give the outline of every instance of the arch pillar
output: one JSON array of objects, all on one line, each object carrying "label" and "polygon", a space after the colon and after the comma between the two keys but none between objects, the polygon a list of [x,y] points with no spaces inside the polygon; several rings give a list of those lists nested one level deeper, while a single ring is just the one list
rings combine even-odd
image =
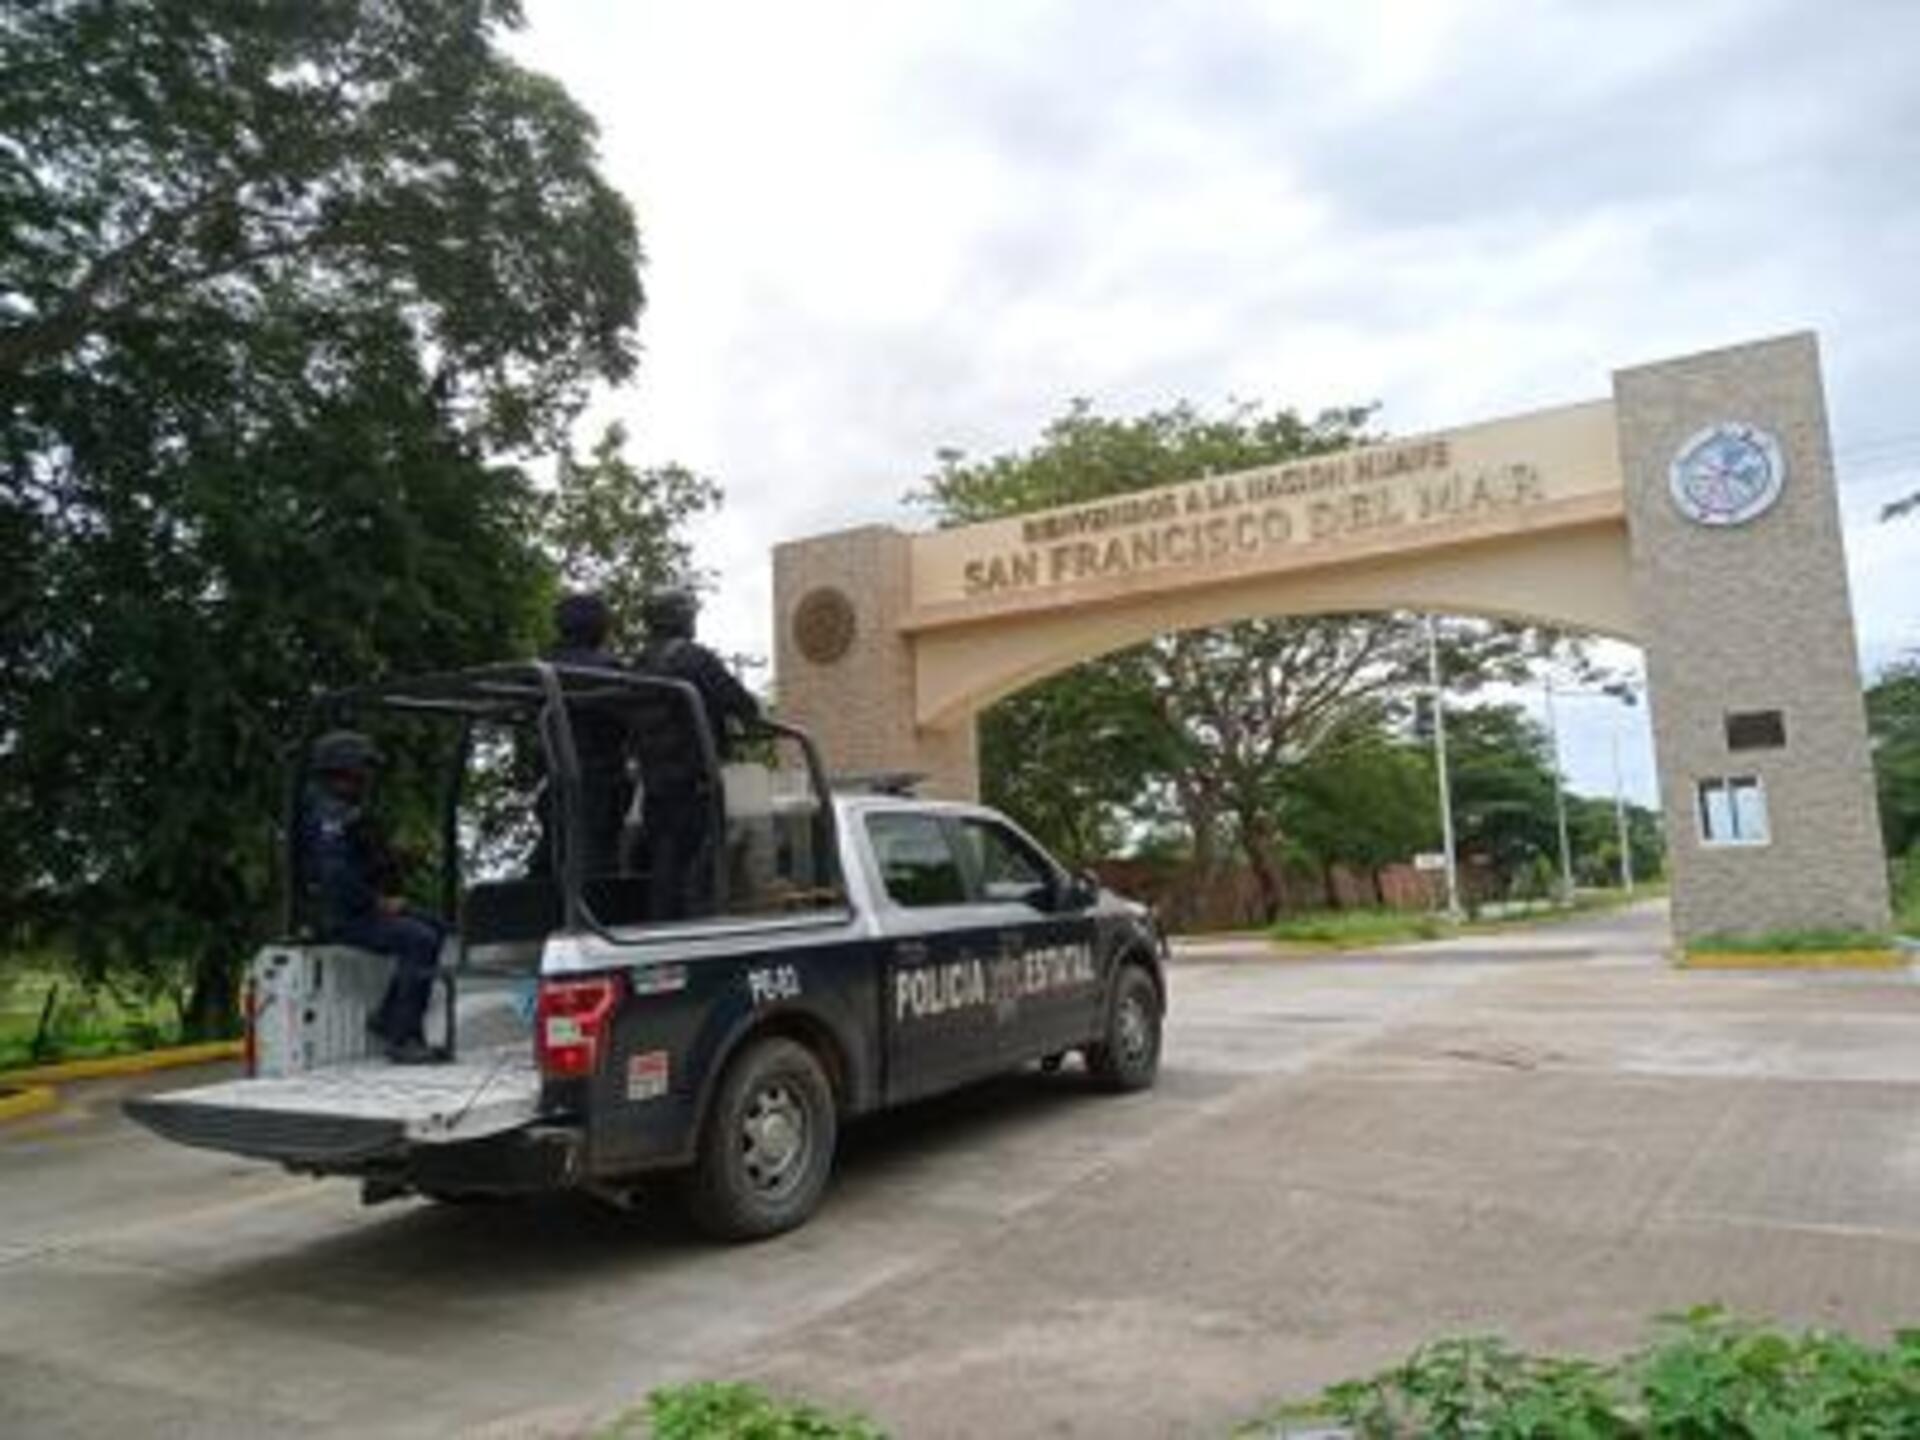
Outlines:
[{"label": "arch pillar", "polygon": [[925,776],[923,792],[958,799],[976,798],[978,785],[974,722],[971,711],[938,729],[920,724],[917,713],[914,643],[910,629],[912,536],[891,526],[868,526],[778,545],[773,555],[776,703],[781,713],[811,730],[830,775],[847,776],[895,772]]},{"label": "arch pillar", "polygon": [[[1892,918],[1816,339],[1804,333],[1619,371],[1613,379],[1636,605],[1639,611],[1671,875],[1674,929],[1682,941],[1708,934],[1794,929],[1888,930]],[[1743,524],[1703,525],[1683,515],[1671,492],[1670,469],[1694,436],[1729,421],[1760,428],[1776,439],[1786,476],[1770,509]],[[1761,843],[1708,843],[1701,785],[1748,776],[1761,782],[1768,832]],[[1777,743],[1735,748],[1735,716],[1777,715],[1783,729]]]}]

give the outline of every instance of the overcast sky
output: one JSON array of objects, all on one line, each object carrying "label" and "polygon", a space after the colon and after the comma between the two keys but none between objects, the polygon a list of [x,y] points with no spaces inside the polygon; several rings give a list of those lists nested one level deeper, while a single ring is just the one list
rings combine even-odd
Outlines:
[{"label": "overcast sky", "polygon": [[[1920,6],[1900,0],[1737,0],[1269,3],[654,3],[650,0],[531,0],[518,54],[559,79],[602,123],[606,172],[636,205],[650,261],[641,376],[604,408],[630,422],[640,458],[683,460],[725,485],[726,509],[698,532],[699,560],[721,577],[704,626],[723,648],[771,653],[769,546],[781,539],[865,522],[919,523],[901,501],[943,445],[982,455],[1023,446],[1077,394],[1114,413],[1239,396],[1314,409],[1377,400],[1382,427],[1408,433],[1608,394],[1613,368],[1786,331],[1817,329],[1823,348],[1865,665],[1920,645],[1920,519],[1877,525],[1879,504],[1920,484]],[[1608,703],[1564,706],[1567,763],[1576,789],[1611,791]],[[1645,735],[1637,726],[1626,748],[1629,788],[1652,795]]]}]

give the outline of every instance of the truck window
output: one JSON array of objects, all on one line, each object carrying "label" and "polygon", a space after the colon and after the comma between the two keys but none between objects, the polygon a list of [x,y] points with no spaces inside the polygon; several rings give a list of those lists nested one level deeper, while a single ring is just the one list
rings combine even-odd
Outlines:
[{"label": "truck window", "polygon": [[904,813],[871,814],[866,821],[868,839],[888,895],[895,903],[909,908],[962,904],[968,899],[962,871],[948,839],[947,829],[935,815]]},{"label": "truck window", "polygon": [[456,916],[464,944],[463,957],[467,968],[524,972],[536,968],[543,942],[561,923],[560,891],[552,876],[549,785],[538,739],[529,726],[480,722],[473,725],[454,823],[460,891]]},{"label": "truck window", "polygon": [[546,776],[536,737],[523,727],[481,722],[473,726],[456,815],[455,830],[462,882],[468,885],[531,878],[544,878],[549,868],[539,851],[543,842],[542,814],[546,803]]},{"label": "truck window", "polygon": [[802,745],[791,737],[774,735],[742,747],[722,769],[726,823],[727,911],[743,915],[781,914],[843,905],[844,899],[834,857],[825,801],[815,786]]},{"label": "truck window", "polygon": [[1004,827],[981,818],[969,817],[961,820],[957,829],[977,879],[980,899],[992,902],[1034,902],[1050,888],[1053,879],[1044,861],[1027,845]]}]

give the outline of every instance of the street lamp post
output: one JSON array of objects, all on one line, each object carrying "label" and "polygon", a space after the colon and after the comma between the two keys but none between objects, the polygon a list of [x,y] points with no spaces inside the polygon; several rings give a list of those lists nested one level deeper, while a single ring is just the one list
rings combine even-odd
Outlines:
[{"label": "street lamp post", "polygon": [[1564,795],[1564,776],[1561,759],[1553,677],[1549,671],[1544,681],[1546,710],[1553,754],[1554,793],[1561,873],[1560,884],[1560,899],[1562,904],[1571,904],[1574,890],[1570,842]]},{"label": "street lamp post", "polygon": [[[1612,761],[1615,786],[1615,807],[1618,838],[1620,874],[1623,892],[1630,896],[1635,891],[1630,846],[1630,834],[1624,796],[1624,789],[1620,756],[1620,714],[1616,711],[1611,732]],[[1632,704],[1630,700],[1623,698],[1623,706]]]},{"label": "street lamp post", "polygon": [[1439,807],[1442,823],[1448,918],[1458,920],[1462,914],[1459,897],[1455,837],[1452,812],[1445,732],[1444,707],[1440,673],[1436,617],[1428,613],[1426,620],[1429,677],[1433,711],[1433,725]]},{"label": "street lamp post", "polygon": [[[1564,779],[1561,769],[1555,697],[1604,698],[1618,702],[1626,710],[1638,705],[1637,690],[1630,684],[1611,684],[1598,689],[1557,689],[1550,673],[1544,680],[1547,719],[1553,743],[1557,811],[1563,881],[1569,896],[1571,892],[1570,850],[1563,795]],[[1620,855],[1619,872],[1623,890],[1631,895],[1634,885],[1630,846],[1630,829],[1625,797],[1620,747],[1622,712],[1615,711],[1610,735],[1615,794],[1614,805]]]}]

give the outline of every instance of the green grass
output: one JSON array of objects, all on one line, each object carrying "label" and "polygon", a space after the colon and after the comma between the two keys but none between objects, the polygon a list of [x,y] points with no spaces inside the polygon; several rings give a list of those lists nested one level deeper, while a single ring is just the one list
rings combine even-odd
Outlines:
[{"label": "green grass", "polygon": [[1266,935],[1277,943],[1327,950],[1348,950],[1447,938],[1464,934],[1491,933],[1507,928],[1565,919],[1572,915],[1613,909],[1661,894],[1664,887],[1640,887],[1630,896],[1619,890],[1582,891],[1568,907],[1545,900],[1527,902],[1524,909],[1496,916],[1480,916],[1457,924],[1433,912],[1376,908],[1308,911],[1282,917],[1266,929]]},{"label": "green grass", "polygon": [[1284,943],[1335,949],[1365,948],[1376,945],[1442,938],[1456,931],[1444,918],[1429,913],[1375,909],[1351,909],[1334,911],[1314,911],[1283,917],[1271,925],[1266,932],[1271,939]]},{"label": "green grass", "polygon": [[[127,994],[125,1004],[104,987],[84,987],[58,955],[23,954],[0,955],[0,1071],[53,1062],[138,1052],[179,1042],[179,1021],[171,1005]],[[35,1055],[33,1047],[48,994],[56,986],[57,992],[43,1052]]]},{"label": "green grass", "polygon": [[1715,934],[1702,937],[1687,944],[1689,952],[1708,953],[1802,954],[1807,953],[1876,951],[1892,948],[1893,940],[1889,934],[1865,931],[1808,929],[1767,931],[1748,934]]}]

